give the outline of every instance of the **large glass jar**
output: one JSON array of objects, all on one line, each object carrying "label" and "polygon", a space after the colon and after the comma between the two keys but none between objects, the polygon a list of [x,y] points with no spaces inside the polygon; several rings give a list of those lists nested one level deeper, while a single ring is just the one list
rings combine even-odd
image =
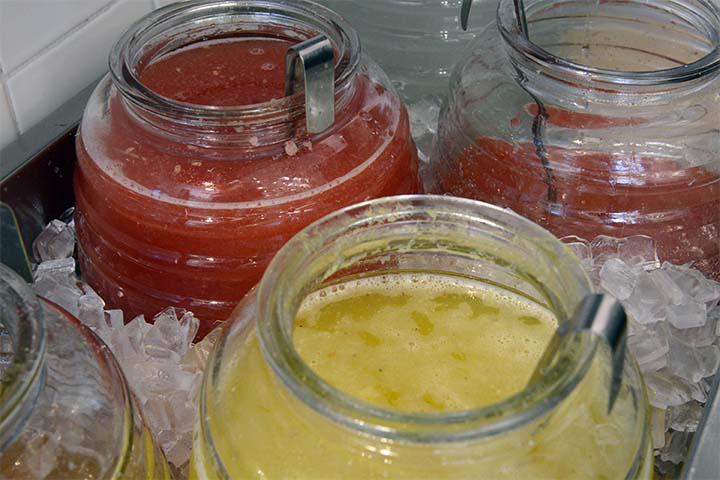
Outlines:
[{"label": "large glass jar", "polygon": [[406,102],[413,103],[427,97],[446,95],[450,75],[456,63],[461,60],[467,45],[486,23],[494,21],[496,2],[492,0],[476,1],[473,7],[473,21],[465,31],[460,28],[460,8],[462,0],[439,1],[435,0],[368,0],[360,2],[352,0],[320,0],[325,4],[348,19],[358,32],[363,42],[363,46],[389,76]]},{"label": "large glass jar", "polygon": [[717,278],[720,274],[720,15],[717,6],[704,0],[627,0],[592,2],[561,0],[525,0],[529,40],[520,32],[512,0],[501,0],[496,25],[489,26],[477,39],[471,54],[453,73],[449,100],[441,114],[438,147],[431,164],[430,190],[483,200],[512,209],[561,236],[576,235],[590,240],[601,234],[617,237],[644,234],[655,238],[661,258],[677,264],[693,261],[696,267]]},{"label": "large glass jar", "polygon": [[486,23],[494,22],[497,0],[476,0],[473,6],[471,23],[466,31],[460,27],[460,7],[463,0],[319,0],[349,20],[358,32],[363,43],[363,48],[380,66],[387,74],[406,103],[410,112],[411,128],[422,160],[428,160],[437,131],[437,119],[442,100],[447,94],[450,75],[455,65],[462,59],[469,44]]},{"label": "large glass jar", "polygon": [[[125,309],[127,319],[138,313],[153,313],[171,304],[191,310],[202,320],[200,335],[207,332],[214,320],[224,320],[249,288],[256,283],[273,255],[287,239],[307,224],[340,207],[369,198],[418,191],[417,156],[410,134],[407,113],[383,72],[361,53],[357,34],[341,17],[322,7],[307,1],[238,0],[182,3],[157,10],[131,27],[115,46],[110,56],[110,74],[99,84],[87,106],[77,141],[78,164],[75,175],[76,217],[82,275],[110,306]],[[321,34],[327,36],[334,49],[335,121],[320,134],[307,134],[303,92],[284,97],[285,53],[288,47]]]},{"label": "large glass jar", "polygon": [[[471,200],[438,196],[401,196],[371,201],[338,211],[308,227],[288,242],[271,263],[258,287],[239,304],[209,360],[200,397],[200,410],[194,441],[191,478],[484,478],[649,478],[653,464],[647,425],[647,400],[638,368],[632,360],[625,363],[621,392],[611,414],[607,414],[610,353],[587,337],[563,345],[561,358],[537,380],[509,398],[477,409],[436,413],[417,413],[377,407],[341,392],[320,378],[293,346],[293,324],[302,301],[323,287],[342,285],[345,279],[372,278],[395,272],[442,275],[483,283],[517,293],[549,310],[562,322],[592,288],[577,258],[551,234],[512,212]],[[434,323],[445,321],[446,315],[437,313]],[[368,362],[368,358],[359,355],[356,362]],[[488,369],[493,365],[479,365],[475,368]]]},{"label": "large glass jar", "polygon": [[162,453],[153,443],[150,433],[143,424],[139,412],[119,367],[107,348],[90,330],[61,308],[49,302],[37,299],[26,283],[12,271],[0,263],[0,477],[16,479],[169,479],[168,467]]}]

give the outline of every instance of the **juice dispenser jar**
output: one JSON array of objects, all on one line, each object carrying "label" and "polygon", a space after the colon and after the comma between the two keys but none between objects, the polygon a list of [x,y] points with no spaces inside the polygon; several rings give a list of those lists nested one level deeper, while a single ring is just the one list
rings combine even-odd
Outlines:
[{"label": "juice dispenser jar", "polygon": [[408,106],[413,136],[417,144],[421,160],[426,162],[430,155],[437,132],[438,113],[443,99],[447,94],[450,76],[455,65],[463,59],[467,47],[486,23],[494,22],[497,0],[477,0],[473,6],[472,21],[466,30],[461,29],[459,14],[462,0],[320,0],[319,2],[338,12],[350,21],[362,39],[364,48],[387,74]]},{"label": "juice dispenser jar", "polygon": [[431,161],[430,191],[478,199],[509,208],[549,229],[558,236],[575,235],[590,240],[599,235],[621,237],[642,234],[654,237],[661,259],[678,264],[689,262],[717,279],[720,274],[720,13],[716,3],[701,0],[580,2],[560,0],[525,0],[526,36],[512,0],[501,0],[496,25],[489,26],[477,38],[469,56],[456,68],[451,81],[449,101],[441,113],[438,147]]},{"label": "juice dispenser jar", "polygon": [[[328,9],[307,1],[259,0],[183,2],[157,10],[132,26],[110,53],[110,74],[98,85],[86,108],[77,142],[78,161],[75,176],[76,220],[82,276],[112,307],[123,308],[128,319],[139,313],[151,314],[171,304],[191,310],[201,319],[200,336],[205,334],[215,320],[224,320],[250,287],[256,283],[275,252],[299,229],[335,209],[363,200],[386,195],[418,192],[417,153],[410,135],[407,113],[384,73],[360,51],[359,37],[347,22]],[[299,45],[306,46],[319,37],[328,42],[310,53],[329,52],[330,57],[300,57]],[[313,118],[325,118],[329,108],[335,115],[321,128],[308,128]],[[297,62],[299,57],[306,69],[304,77]],[[312,103],[318,95],[327,103]],[[304,81],[306,88],[289,88]]]},{"label": "juice dispenser jar", "polygon": [[0,477],[18,479],[169,479],[169,470],[163,454],[153,443],[150,433],[144,425],[120,368],[107,348],[88,328],[62,309],[49,302],[37,298],[27,284],[11,270],[0,263]]},{"label": "juice dispenser jar", "polygon": [[[427,195],[378,199],[340,210],[306,228],[280,250],[257,287],[239,304],[210,357],[200,395],[190,478],[394,478],[402,479],[491,478],[652,478],[652,448],[648,431],[647,398],[636,362],[625,361],[618,398],[608,414],[610,348],[594,348],[588,336],[564,345],[561,356],[534,381],[527,382],[538,358],[516,363],[530,349],[544,349],[532,332],[546,316],[563,323],[592,287],[578,259],[553,235],[508,210],[468,199]],[[476,382],[495,376],[501,382],[518,380],[515,393],[479,404],[474,397],[494,392],[473,390]],[[500,308],[491,297],[532,309],[534,315],[519,315]],[[298,313],[318,302],[317,319]],[[483,302],[469,298],[468,291],[488,293]],[[471,389],[470,408],[462,406],[464,389]],[[305,349],[302,341],[315,337],[317,348]],[[353,373],[336,371],[339,364],[349,366]],[[359,296],[347,296],[361,285],[365,288]],[[461,403],[447,403],[454,391]],[[415,397],[421,402],[411,407],[403,406]],[[503,352],[490,362],[491,351]],[[417,288],[421,295],[405,295]]]},{"label": "juice dispenser jar", "polygon": [[461,0],[440,1],[434,0],[368,0],[361,2],[350,0],[321,0],[320,2],[336,11],[350,21],[363,39],[363,47],[388,75],[405,101],[410,104],[431,97],[440,97],[446,95],[451,72],[456,63],[463,59],[465,48],[486,23],[494,22],[496,5],[496,0],[478,0],[473,7],[473,21],[467,30],[461,29],[459,17]]}]

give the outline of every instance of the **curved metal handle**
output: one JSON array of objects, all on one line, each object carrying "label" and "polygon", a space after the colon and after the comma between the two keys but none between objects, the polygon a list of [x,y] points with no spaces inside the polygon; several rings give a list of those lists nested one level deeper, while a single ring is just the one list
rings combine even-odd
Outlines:
[{"label": "curved metal handle", "polygon": [[472,0],[463,0],[461,7],[461,12],[460,16],[461,24],[462,29],[466,31],[468,26],[468,20],[470,12],[472,5]]},{"label": "curved metal handle", "polygon": [[318,36],[292,46],[288,50],[286,54],[285,89],[285,96],[292,95],[296,91],[301,79],[304,84],[306,119],[306,125],[308,133],[319,133],[327,129],[335,122],[334,63],[334,50],[330,41],[323,34]]},{"label": "curved metal handle", "polygon": [[529,383],[533,382],[543,375],[557,355],[562,342],[570,335],[588,332],[608,344],[612,353],[612,376],[609,395],[607,413],[611,412],[621,387],[626,347],[627,329],[627,318],[625,310],[619,302],[609,295],[597,294],[592,294],[585,297],[576,310],[572,317],[560,325],[545,350],[531,378]]},{"label": "curved metal handle", "polygon": [[[525,38],[529,39],[529,35],[524,4],[524,0],[514,0],[515,11],[519,29]],[[463,0],[461,7],[461,15],[460,13],[461,26],[463,30],[467,30],[469,16],[473,0]]]}]

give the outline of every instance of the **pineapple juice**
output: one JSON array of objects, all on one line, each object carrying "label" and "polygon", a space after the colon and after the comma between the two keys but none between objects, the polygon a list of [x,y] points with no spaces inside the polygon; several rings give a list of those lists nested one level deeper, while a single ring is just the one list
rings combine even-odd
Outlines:
[{"label": "pineapple juice", "polygon": [[[321,379],[342,393],[374,407],[400,412],[439,414],[471,410],[500,402],[524,389],[557,324],[555,316],[543,306],[523,296],[489,284],[446,275],[399,273],[349,281],[315,292],[304,300],[294,322],[293,345],[299,355]],[[208,425],[213,434],[214,445],[229,478],[288,478],[311,479],[352,478],[625,478],[646,433],[636,423],[630,390],[624,387],[612,415],[607,416],[607,364],[596,359],[582,382],[550,415],[499,436],[486,439],[430,444],[405,442],[352,432],[319,415],[288,391],[267,364],[253,329],[227,370],[219,373],[218,398],[207,406]],[[219,478],[207,446],[196,439],[191,479]]]}]

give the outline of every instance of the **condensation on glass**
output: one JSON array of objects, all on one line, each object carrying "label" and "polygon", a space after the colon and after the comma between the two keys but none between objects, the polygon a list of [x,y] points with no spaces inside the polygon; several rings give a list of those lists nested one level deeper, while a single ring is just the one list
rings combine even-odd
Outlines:
[{"label": "condensation on glass", "polygon": [[621,237],[642,234],[655,238],[661,259],[678,264],[689,262],[713,277],[720,277],[720,12],[715,4],[701,0],[603,1],[525,0],[530,40],[520,33],[512,0],[501,0],[497,24],[488,26],[477,38],[470,54],[456,69],[451,80],[449,102],[440,115],[438,146],[432,158],[428,182],[430,191],[473,198],[508,207],[549,229],[558,236],[575,235],[591,240],[599,234]]},{"label": "condensation on glass", "polygon": [[169,470],[163,454],[154,444],[150,433],[144,425],[118,364],[107,348],[90,330],[61,308],[34,296],[28,285],[12,271],[0,263],[0,477],[16,479],[149,479],[169,479]]}]

